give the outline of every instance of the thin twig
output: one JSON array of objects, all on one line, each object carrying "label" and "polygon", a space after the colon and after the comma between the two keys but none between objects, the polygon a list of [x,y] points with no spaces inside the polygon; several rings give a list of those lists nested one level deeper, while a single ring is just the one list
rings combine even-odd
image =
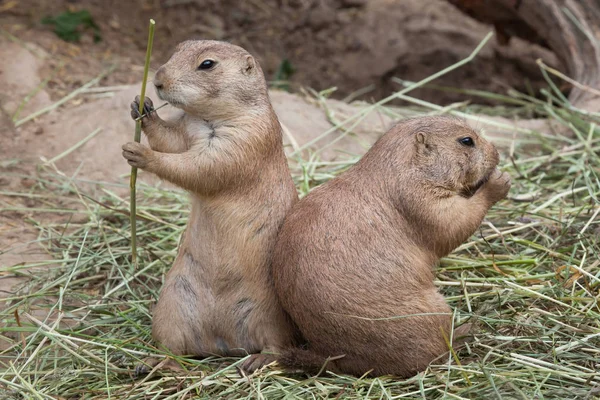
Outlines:
[{"label": "thin twig", "polygon": [[[137,268],[137,245],[136,212],[136,193],[137,167],[131,167],[130,184],[130,213],[131,235],[131,250],[132,264]],[[152,49],[154,35],[155,21],[150,19],[146,54],[143,79],[140,97],[139,110],[139,114],[143,115],[147,79],[148,75],[150,60]],[[134,141],[139,143],[141,139],[141,119],[136,121]]]}]

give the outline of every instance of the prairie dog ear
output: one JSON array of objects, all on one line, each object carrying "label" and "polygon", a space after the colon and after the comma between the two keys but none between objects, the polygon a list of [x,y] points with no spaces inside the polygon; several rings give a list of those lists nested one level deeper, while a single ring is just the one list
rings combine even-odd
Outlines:
[{"label": "prairie dog ear", "polygon": [[428,144],[426,135],[422,132],[417,132],[415,136],[415,144],[416,150],[418,154],[424,154],[428,153],[430,149],[430,145]]},{"label": "prairie dog ear", "polygon": [[245,61],[244,66],[242,71],[244,74],[249,75],[255,71],[256,67],[256,63],[254,59],[251,55],[247,55],[245,59]]}]

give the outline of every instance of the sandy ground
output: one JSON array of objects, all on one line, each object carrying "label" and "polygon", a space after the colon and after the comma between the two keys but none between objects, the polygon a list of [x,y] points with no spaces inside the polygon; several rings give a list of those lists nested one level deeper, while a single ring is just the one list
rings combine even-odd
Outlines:
[{"label": "sandy ground", "polygon": [[[334,97],[339,98],[352,94],[366,100],[381,98],[400,88],[393,78],[418,81],[463,58],[494,28],[471,19],[443,0],[259,0],[247,1],[221,0],[137,0],[126,2],[115,0],[19,0],[0,3],[0,27],[23,41],[36,43],[51,55],[44,65],[44,76],[55,74],[47,89],[53,97],[63,95],[101,72],[107,65],[118,63],[114,72],[102,81],[104,85],[137,83],[145,50],[148,20],[153,17],[157,24],[152,66],[156,68],[168,59],[176,42],[195,38],[227,40],[246,48],[258,58],[269,80],[286,79],[295,91],[301,86],[322,90],[337,87]],[[513,37],[507,46],[493,40],[473,62],[439,80],[438,85],[499,92],[512,88],[525,92],[534,91],[546,86],[535,60],[541,57],[550,65],[561,68],[551,51]],[[80,43],[67,43],[57,39],[50,26],[41,23],[43,18],[57,15],[66,10],[88,11],[100,29],[102,40],[94,43],[92,30],[80,30],[82,35]],[[422,89],[415,93],[419,98],[443,104],[473,98],[461,93]],[[291,66],[293,73],[282,73],[285,65]],[[368,88],[361,96],[355,92]]]}]

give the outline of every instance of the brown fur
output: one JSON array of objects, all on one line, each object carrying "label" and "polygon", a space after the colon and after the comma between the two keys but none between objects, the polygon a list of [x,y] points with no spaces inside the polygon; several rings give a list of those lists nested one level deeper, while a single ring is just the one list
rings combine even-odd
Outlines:
[{"label": "brown fur", "polygon": [[[157,71],[154,82],[160,98],[181,109],[183,113],[174,121],[162,121],[154,111],[143,119],[143,128],[151,148],[134,142],[123,145],[123,154],[130,164],[152,173],[189,191],[192,197],[192,211],[173,266],[166,277],[158,303],[153,312],[153,338],[177,355],[207,356],[212,355],[237,356],[264,351],[273,351],[293,344],[295,332],[289,318],[282,309],[275,294],[270,273],[270,264],[272,249],[285,215],[297,198],[283,149],[281,127],[270,103],[263,73],[255,59],[242,48],[227,43],[212,41],[188,41],[179,45],[170,60]],[[272,360],[259,356],[246,364],[252,369]],[[197,67],[208,58],[218,63],[211,70],[202,70]],[[139,98],[132,105],[132,117],[138,116]],[[153,110],[149,99],[145,104],[147,111]]]},{"label": "brown fur", "polygon": [[[448,337],[451,330],[451,310],[434,285],[433,268],[437,262],[474,233],[490,207],[505,196],[510,186],[510,176],[497,170],[498,154],[494,147],[461,121],[444,117],[425,117],[401,122],[384,135],[360,161],[345,173],[316,189],[294,206],[287,217],[275,247],[273,269],[276,289],[284,306],[308,342],[308,350],[290,349],[281,354],[279,362],[289,367],[315,371],[322,367],[328,357],[342,357],[328,362],[326,369],[357,375],[371,371],[372,375],[392,374],[407,377],[423,369],[433,360],[448,351],[442,332]],[[457,140],[468,136],[474,140],[475,147],[464,146]]]}]

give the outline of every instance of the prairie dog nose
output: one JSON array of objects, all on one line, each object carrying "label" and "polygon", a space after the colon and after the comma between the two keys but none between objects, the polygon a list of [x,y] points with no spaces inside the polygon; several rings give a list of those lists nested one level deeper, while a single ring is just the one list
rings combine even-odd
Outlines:
[{"label": "prairie dog nose", "polygon": [[165,75],[163,68],[161,67],[156,73],[153,82],[154,86],[158,89],[161,89],[163,86],[164,75]]}]

